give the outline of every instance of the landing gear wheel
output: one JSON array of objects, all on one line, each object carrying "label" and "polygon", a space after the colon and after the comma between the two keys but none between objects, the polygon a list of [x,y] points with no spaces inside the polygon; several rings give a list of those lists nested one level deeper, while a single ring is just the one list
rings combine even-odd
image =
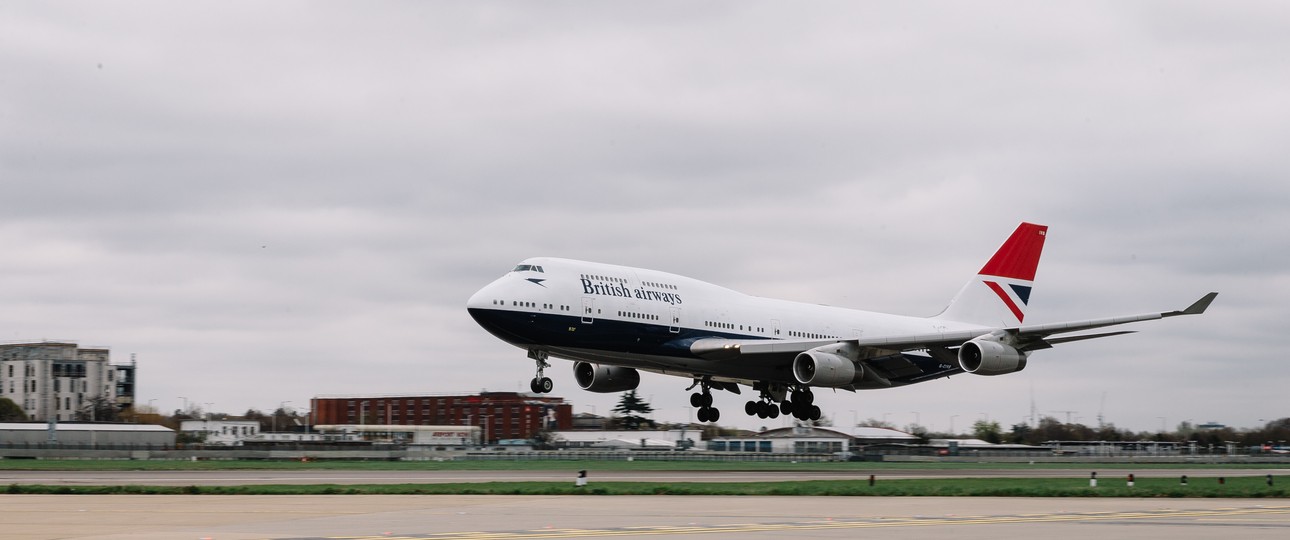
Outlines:
[{"label": "landing gear wheel", "polygon": [[542,393],[540,388],[538,384],[540,379],[536,378],[531,379],[530,384],[530,388],[533,393]]},{"label": "landing gear wheel", "polygon": [[745,407],[745,413],[750,416],[756,415],[758,411],[758,402],[752,401],[747,401]]},{"label": "landing gear wheel", "polygon": [[711,407],[701,407],[698,411],[698,418],[700,422],[715,422],[720,418],[720,413],[718,409]]},{"label": "landing gear wheel", "polygon": [[792,401],[786,399],[780,403],[780,411],[785,415],[792,415],[794,411],[794,405]]},{"label": "landing gear wheel", "polygon": [[546,377],[542,377],[537,380],[537,386],[539,389],[539,393],[550,393],[553,389],[553,382],[551,378]]},{"label": "landing gear wheel", "polygon": [[779,408],[773,404],[769,404],[767,415],[770,419],[776,419],[780,414]]},{"label": "landing gear wheel", "polygon": [[809,419],[812,420],[819,420],[822,415],[821,407],[813,405],[810,410]]},{"label": "landing gear wheel", "polygon": [[690,395],[690,403],[692,407],[700,408],[704,407],[702,399],[702,394],[697,392]]}]

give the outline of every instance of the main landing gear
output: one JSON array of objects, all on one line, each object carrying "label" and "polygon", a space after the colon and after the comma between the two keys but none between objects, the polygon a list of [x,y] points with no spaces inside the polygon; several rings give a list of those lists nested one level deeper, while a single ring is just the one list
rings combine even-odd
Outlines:
[{"label": "main landing gear", "polygon": [[791,415],[801,421],[818,420],[821,418],[822,412],[819,406],[814,405],[814,397],[809,386],[804,386],[793,390],[788,399],[784,399],[779,406],[780,411],[786,415]]},{"label": "main landing gear", "polygon": [[781,385],[776,385],[766,382],[762,382],[755,385],[753,388],[760,391],[760,396],[758,400],[751,400],[745,403],[745,413],[750,416],[756,416],[762,419],[772,419],[777,418],[780,414],[780,406],[775,403],[778,401],[783,401],[785,397],[785,388]]},{"label": "main landing gear", "polygon": [[705,381],[701,380],[697,380],[689,389],[693,389],[695,385],[699,385],[701,388],[700,392],[693,393],[690,397],[690,402],[692,406],[698,408],[697,416],[700,422],[716,422],[720,417],[720,410],[712,406],[713,402],[713,398],[710,392],[710,385]]},{"label": "main landing gear", "polygon": [[547,361],[549,356],[546,351],[535,349],[530,349],[528,353],[528,357],[535,360],[536,366],[536,374],[530,383],[530,388],[532,392],[537,394],[550,393],[553,389],[553,381],[549,378],[544,376],[544,369],[551,366]]}]

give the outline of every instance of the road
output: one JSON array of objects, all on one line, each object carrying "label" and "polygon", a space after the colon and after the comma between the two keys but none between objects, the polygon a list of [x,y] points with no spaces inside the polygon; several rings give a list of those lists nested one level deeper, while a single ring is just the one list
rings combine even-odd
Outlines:
[{"label": "road", "polygon": [[458,539],[463,540],[546,540],[595,537],[644,538],[691,536],[706,539],[786,538],[835,539],[893,539],[954,538],[958,540],[993,540],[1013,537],[1052,540],[1086,540],[1091,537],[1126,539],[1229,540],[1278,538],[1290,533],[1290,502],[1282,500],[1236,499],[963,498],[624,496],[342,496],[0,495],[0,540],[74,539],[79,540],[320,540]]}]

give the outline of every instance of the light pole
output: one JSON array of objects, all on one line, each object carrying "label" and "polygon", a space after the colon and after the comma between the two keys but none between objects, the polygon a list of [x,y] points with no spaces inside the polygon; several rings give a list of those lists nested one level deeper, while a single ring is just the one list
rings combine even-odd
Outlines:
[{"label": "light pole", "polygon": [[203,402],[206,406],[206,420],[208,424],[211,419],[211,410],[213,403],[214,402]]},{"label": "light pole", "polygon": [[186,413],[188,408],[188,397],[178,396],[178,398],[182,400],[183,405],[181,411],[181,413]]},{"label": "light pole", "polygon": [[954,425],[955,419],[960,415],[954,414],[956,415],[951,415],[950,420],[950,428],[949,430],[952,436],[955,434]]}]

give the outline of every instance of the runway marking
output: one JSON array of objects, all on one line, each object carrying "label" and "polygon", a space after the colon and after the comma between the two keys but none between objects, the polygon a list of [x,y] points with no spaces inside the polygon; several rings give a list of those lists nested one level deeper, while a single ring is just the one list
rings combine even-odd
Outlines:
[{"label": "runway marking", "polygon": [[[624,536],[646,536],[692,534],[736,533],[930,526],[991,525],[1021,523],[1094,522],[1197,517],[1201,521],[1209,521],[1216,517],[1245,516],[1264,514],[1290,514],[1290,506],[1261,506],[1241,508],[1224,508],[1208,510],[1179,510],[1165,509],[1154,511],[1056,513],[989,516],[958,516],[819,520],[777,523],[727,524],[676,526],[641,526],[600,529],[547,529],[487,532],[481,531],[388,535],[317,537],[299,538],[295,540],[510,540]],[[1266,527],[1271,523],[1287,523],[1258,520],[1253,525]]]}]

